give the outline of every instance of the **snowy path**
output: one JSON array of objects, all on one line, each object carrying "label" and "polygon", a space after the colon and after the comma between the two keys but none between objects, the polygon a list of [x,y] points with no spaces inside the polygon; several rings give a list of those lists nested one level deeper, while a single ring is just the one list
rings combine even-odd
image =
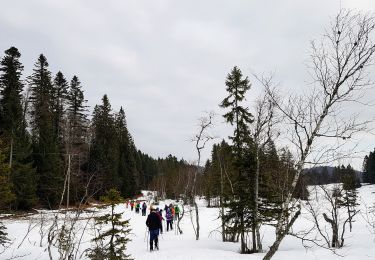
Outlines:
[{"label": "snowy path", "polygon": [[[239,243],[222,243],[220,232],[211,232],[220,229],[220,222],[217,218],[219,209],[200,206],[201,230],[201,239],[196,241],[189,215],[185,216],[181,224],[184,234],[176,235],[174,231],[166,232],[160,237],[160,251],[149,252],[145,241],[146,229],[145,223],[146,217],[131,211],[122,204],[116,207],[118,212],[123,212],[123,218],[130,220],[132,230],[131,241],[128,245],[128,252],[134,259],[156,259],[160,260],[169,259],[179,260],[196,259],[208,260],[217,259],[229,260],[234,259],[261,259],[264,254],[244,255],[239,254]],[[375,259],[375,235],[369,231],[362,216],[358,215],[354,224],[352,233],[346,232],[345,247],[337,252],[345,258],[334,254],[330,251],[314,246],[306,251],[299,239],[289,236],[282,242],[281,247],[273,259],[301,260],[347,259],[351,260],[368,259]],[[0,255],[0,259],[6,259],[17,256],[21,259],[28,260],[36,259],[40,260],[49,259],[46,247],[46,241],[42,241],[42,247],[40,247],[40,225],[33,228],[30,234],[21,246],[17,248],[26,233],[30,222],[25,219],[5,220],[9,235],[14,243],[4,253]],[[370,207],[375,201],[375,185],[362,187],[360,191],[361,203],[365,203]],[[294,231],[302,230],[308,228],[311,224],[308,220],[308,216],[304,210],[301,217],[295,224]],[[270,245],[274,237],[272,227],[265,227],[260,231],[264,236],[263,243],[265,248]],[[89,227],[84,236],[81,252],[89,246],[92,233]],[[38,216],[34,215],[35,220],[30,223],[37,223]],[[53,247],[53,254],[57,257],[57,250]],[[47,213],[51,217],[53,213]]]},{"label": "snowy path", "polygon": [[[167,259],[171,258],[176,259],[231,259],[248,258],[248,256],[242,256],[236,252],[238,251],[238,244],[232,243],[224,243],[220,242],[221,236],[218,232],[211,232],[219,227],[220,222],[217,219],[217,209],[210,209],[202,207],[200,209],[200,214],[202,219],[201,228],[201,239],[196,241],[190,218],[188,214],[182,219],[181,225],[184,233],[181,235],[176,235],[174,231],[165,232],[159,237],[160,249],[159,251],[154,251],[151,253],[146,250],[147,245],[144,240],[145,236],[145,217],[137,216],[131,218],[131,225],[135,234],[132,243],[129,244],[129,251],[135,259]],[[131,211],[129,216],[132,215]]]}]

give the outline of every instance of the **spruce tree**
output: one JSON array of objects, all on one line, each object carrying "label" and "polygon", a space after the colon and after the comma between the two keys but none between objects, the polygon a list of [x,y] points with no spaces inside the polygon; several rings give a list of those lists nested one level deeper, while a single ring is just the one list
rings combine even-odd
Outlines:
[{"label": "spruce tree", "polygon": [[[247,253],[251,251],[247,245],[245,234],[252,228],[253,234],[255,238],[255,227],[253,209],[254,204],[252,200],[254,194],[250,187],[252,187],[252,176],[254,169],[254,157],[252,140],[250,136],[249,124],[253,121],[251,113],[248,110],[248,108],[242,106],[242,103],[245,99],[245,95],[251,86],[247,77],[243,78],[242,71],[235,66],[228,75],[225,83],[227,91],[229,95],[221,102],[220,107],[230,110],[223,115],[227,122],[234,127],[234,134],[230,138],[233,142],[234,161],[237,172],[235,190],[236,188],[236,197],[229,203],[228,221],[232,221],[234,229],[239,232],[241,239],[241,253]],[[256,239],[253,239],[253,247],[252,251],[256,251]]]},{"label": "spruce tree", "polygon": [[[118,190],[114,189],[110,189],[105,196],[101,198],[102,201],[110,206],[110,213],[101,216],[95,217],[95,222],[96,230],[99,235],[95,237],[92,241],[97,245],[88,250],[87,256],[91,259],[100,260],[104,259],[107,260],[120,260],[131,259],[129,255],[126,254],[126,246],[130,239],[128,238],[130,231],[129,224],[129,220],[122,220],[122,213],[115,213],[115,205],[123,201]],[[103,230],[103,225],[109,225],[110,228],[107,230]]]},{"label": "spruce tree", "polygon": [[356,174],[354,169],[349,165],[346,168],[342,165],[341,167],[335,168],[335,170],[339,170],[341,178],[342,183],[343,193],[339,206],[345,208],[348,216],[348,220],[349,224],[350,232],[352,231],[352,227],[353,217],[356,213],[356,208],[359,204],[357,202],[357,197],[358,193],[357,188],[361,186],[360,185],[357,180]]},{"label": "spruce tree", "polygon": [[271,140],[264,148],[260,153],[260,159],[261,163],[260,168],[260,179],[259,198],[261,202],[259,205],[259,210],[261,217],[262,222],[267,223],[271,223],[276,220],[281,208],[282,200],[283,196],[285,196],[287,185],[284,184],[288,182],[287,181],[286,174],[283,173],[288,170],[287,164],[283,164],[285,160],[282,159],[286,157],[283,153],[279,158],[276,148],[274,144]]},{"label": "spruce tree", "polygon": [[[66,108],[66,113],[65,118],[66,122],[65,145],[65,150],[70,162],[71,182],[71,189],[79,201],[85,194],[85,188],[89,179],[89,178],[81,168],[85,161],[87,161],[89,147],[86,141],[88,137],[88,126],[89,122],[87,118],[87,101],[84,96],[83,88],[77,76],[73,76],[72,80],[71,80],[67,91]],[[75,199],[71,195],[69,199]]]},{"label": "spruce tree", "polygon": [[248,124],[253,122],[251,113],[247,110],[249,109],[240,105],[245,100],[245,96],[246,92],[250,89],[251,85],[249,82],[248,77],[244,78],[240,69],[235,66],[232,70],[228,75],[225,83],[226,85],[226,91],[230,94],[221,102],[220,107],[226,109],[230,110],[225,114],[223,116],[226,120],[230,124],[235,127],[233,136],[229,137],[232,139],[235,150],[235,154],[237,158],[237,160],[241,161],[244,152],[244,148],[249,141],[250,137],[250,132]]},{"label": "spruce tree", "polygon": [[37,190],[37,182],[38,182],[36,170],[33,165],[33,159],[31,153],[31,146],[30,146],[24,148],[25,152],[18,149],[21,155],[23,154],[25,156],[18,156],[13,165],[11,171],[11,176],[13,187],[16,197],[15,208],[19,210],[29,210],[38,203]]},{"label": "spruce tree", "polygon": [[[82,89],[81,83],[76,75],[74,76],[70,83],[68,95],[67,106],[69,125],[70,133],[71,145],[78,147],[84,143],[84,138],[86,133],[87,127],[87,113],[86,115],[87,108],[86,101],[84,97],[84,93]],[[71,148],[75,151],[74,147]]]},{"label": "spruce tree", "polygon": [[32,75],[28,79],[31,91],[30,100],[32,105],[31,116],[31,124],[33,147],[34,160],[39,179],[37,192],[41,200],[45,206],[52,207],[57,206],[60,200],[64,180],[61,153],[57,140],[58,140],[55,129],[54,98],[53,94],[54,92],[51,79],[51,73],[48,69],[48,61],[42,53],[35,64]]},{"label": "spruce tree", "polygon": [[1,97],[0,101],[1,111],[0,133],[7,138],[9,144],[14,142],[15,137],[20,135],[20,133],[23,129],[23,119],[22,98],[23,84],[21,80],[22,70],[23,72],[23,66],[19,60],[21,55],[16,47],[12,47],[5,51],[5,56],[1,59],[0,76],[0,91]]},{"label": "spruce tree", "polygon": [[224,179],[223,180],[223,190],[222,192],[223,200],[226,200],[231,197],[232,192],[232,186],[231,181],[232,183],[235,175],[236,175],[235,158],[232,146],[228,144],[225,140],[222,140],[222,141],[218,147],[217,152],[219,153],[215,156],[219,162],[219,167],[222,167],[224,172],[224,176],[219,176]]},{"label": "spruce tree", "polygon": [[118,144],[116,138],[115,122],[111,107],[107,95],[104,95],[102,99],[102,104],[95,106],[93,114],[92,125],[92,129],[93,135],[90,154],[90,170],[96,175],[96,183],[102,186],[99,194],[103,194],[103,192],[112,188],[120,189],[121,185],[121,181],[118,174]]},{"label": "spruce tree", "polygon": [[[207,160],[205,164],[203,174],[204,188],[203,193],[207,202],[207,207],[211,207],[211,198],[213,198],[212,186],[213,186],[211,181],[213,173],[210,160]],[[213,148],[214,150],[215,145],[214,143]]]},{"label": "spruce tree", "polygon": [[[206,191],[209,200],[210,197],[219,198],[221,224],[222,240],[223,242],[228,241],[237,241],[237,233],[234,220],[236,221],[236,217],[224,214],[226,213],[225,207],[227,206],[227,202],[233,200],[235,191],[233,185],[236,179],[236,170],[233,153],[233,148],[223,139],[222,142],[213,146],[212,150],[211,159],[206,166],[207,169],[205,178],[206,182]],[[218,206],[217,202],[215,206]]]},{"label": "spruce tree", "polygon": [[63,144],[63,130],[64,106],[66,101],[67,95],[67,89],[68,87],[67,82],[62,72],[59,71],[56,75],[53,82],[53,86],[51,96],[52,100],[52,107],[54,115],[54,125],[55,135],[58,139],[57,141],[60,146],[64,145]]},{"label": "spruce tree", "polygon": [[209,163],[206,167],[207,168],[205,177],[206,187],[206,192],[207,196],[212,197],[219,197],[219,195],[224,202],[233,196],[232,186],[231,182],[234,182],[235,171],[234,162],[233,150],[231,146],[223,139],[220,144],[214,144],[212,149],[211,156]]},{"label": "spruce tree", "polygon": [[0,245],[4,247],[5,247],[6,244],[10,242],[10,241],[7,236],[9,235],[7,234],[5,225],[1,222],[0,223]]},{"label": "spruce tree", "polygon": [[228,169],[224,169],[225,165],[225,160],[221,151],[221,147],[222,148],[220,144],[214,144],[212,150],[211,160],[207,166],[205,166],[210,168],[207,170],[207,174],[209,186],[209,191],[210,197],[214,197],[213,198],[221,196],[223,199],[224,195],[224,191],[222,192],[221,188],[221,184],[224,180],[223,176],[221,175],[225,175],[225,170],[227,170]]},{"label": "spruce tree", "polygon": [[121,179],[121,194],[126,197],[130,197],[134,196],[137,190],[136,178],[137,172],[136,164],[134,156],[134,150],[132,149],[134,145],[132,139],[128,130],[126,120],[125,113],[122,106],[116,117],[116,130],[119,149],[118,153],[119,157],[118,159],[119,163],[118,170],[118,174]]},{"label": "spruce tree", "polygon": [[7,158],[10,170],[10,178],[16,198],[14,205],[16,209],[29,209],[37,202],[36,193],[36,180],[35,171],[32,165],[31,147],[29,135],[26,129],[26,121],[24,111],[22,104],[22,93],[24,86],[21,79],[23,67],[19,59],[21,55],[16,47],[12,47],[5,51],[5,55],[1,61],[0,74],[0,114],[0,134],[8,151]]}]

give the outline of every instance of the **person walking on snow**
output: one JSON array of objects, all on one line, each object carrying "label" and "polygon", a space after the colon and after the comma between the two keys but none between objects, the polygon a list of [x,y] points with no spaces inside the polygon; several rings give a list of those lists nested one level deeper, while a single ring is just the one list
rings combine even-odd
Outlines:
[{"label": "person walking on snow", "polygon": [[130,202],[131,210],[132,212],[134,208],[134,201],[132,201]]},{"label": "person walking on snow", "polygon": [[170,208],[168,208],[166,212],[166,219],[167,227],[167,231],[169,231],[169,226],[172,231],[173,229],[173,218],[172,213]]},{"label": "person walking on snow", "polygon": [[140,214],[139,213],[140,209],[140,202],[137,202],[136,207],[136,211],[135,209],[136,213]]},{"label": "person walking on snow", "polygon": [[[158,210],[157,208],[157,211],[155,212],[157,212],[161,222],[162,223],[163,220],[165,219],[162,217],[162,209]],[[163,232],[163,224],[161,224],[161,225],[160,230],[161,235]]]},{"label": "person walking on snow", "polygon": [[142,216],[146,216],[146,212],[147,206],[145,202],[143,202],[142,207]]},{"label": "person walking on snow", "polygon": [[159,230],[161,227],[161,221],[159,215],[156,213],[154,208],[151,208],[151,211],[147,218],[146,222],[146,226],[148,227],[150,235],[150,251],[153,251],[153,246],[155,243],[155,249],[159,250],[158,239],[159,234]]},{"label": "person walking on snow", "polygon": [[175,219],[176,221],[179,217],[180,210],[178,205],[175,205]]},{"label": "person walking on snow", "polygon": [[173,205],[170,206],[170,207],[172,215],[172,218],[174,221],[175,217],[175,210]]}]

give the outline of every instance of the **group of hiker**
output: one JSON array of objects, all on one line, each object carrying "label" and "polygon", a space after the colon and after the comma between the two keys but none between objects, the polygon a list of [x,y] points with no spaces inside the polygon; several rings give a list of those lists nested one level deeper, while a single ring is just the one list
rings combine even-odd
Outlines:
[{"label": "group of hiker", "polygon": [[[163,209],[160,209],[151,204],[150,207],[150,212],[147,218],[146,222],[146,226],[148,227],[150,238],[150,250],[153,251],[155,247],[155,249],[159,250],[158,239],[159,234],[163,234],[163,228],[162,221],[165,220],[167,225],[167,233],[169,230],[173,230],[173,221],[178,219],[180,214],[180,210],[178,205],[168,204],[170,205],[165,205],[164,210],[165,214],[163,218]],[[126,204],[127,209],[130,206],[132,212],[135,208],[135,213],[139,214],[139,211],[142,210],[142,216],[146,216],[147,206],[145,202],[141,203],[140,201],[127,201]]]},{"label": "group of hiker", "polygon": [[[166,204],[164,209],[166,213],[165,214],[167,226],[167,231],[169,231],[169,229],[173,230],[173,221],[178,219],[177,218],[179,217],[179,213],[180,213],[178,205],[174,206],[171,203],[168,207]],[[161,209],[160,211],[160,216],[161,214]]]},{"label": "group of hiker", "polygon": [[[158,244],[158,238],[159,232],[163,234],[163,228],[162,221],[164,220],[163,215],[163,210],[158,208],[155,208],[152,204],[150,207],[150,213],[147,218],[146,222],[146,226],[149,228],[150,238],[150,249],[152,252],[153,248],[153,244],[155,244],[155,248],[158,250],[159,249]],[[173,206],[171,203],[168,207],[168,205],[165,205],[164,209],[165,213],[165,218],[167,225],[167,233],[169,230],[173,230],[173,221],[177,219],[179,216],[180,211],[178,205]]]},{"label": "group of hiker", "polygon": [[147,206],[145,202],[144,201],[141,207],[141,203],[138,201],[127,201],[126,204],[126,208],[128,208],[130,204],[130,207],[132,212],[135,208],[135,213],[139,214],[140,210],[142,211],[142,216],[146,216],[146,214]]}]

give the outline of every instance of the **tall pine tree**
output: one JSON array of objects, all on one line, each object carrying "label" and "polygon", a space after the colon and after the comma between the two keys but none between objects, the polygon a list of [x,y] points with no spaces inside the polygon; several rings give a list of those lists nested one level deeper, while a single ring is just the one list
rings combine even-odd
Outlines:
[{"label": "tall pine tree", "polygon": [[90,155],[90,171],[94,173],[96,177],[96,184],[101,185],[99,195],[100,195],[112,188],[120,189],[121,183],[118,173],[118,144],[116,138],[115,120],[112,111],[110,103],[107,95],[104,95],[102,99],[102,104],[95,106],[93,114],[92,125],[92,130],[93,134]]},{"label": "tall pine tree", "polygon": [[118,170],[118,174],[121,179],[121,192],[124,197],[130,197],[135,195],[137,188],[136,179],[137,173],[136,162],[134,156],[133,145],[132,139],[128,130],[126,120],[125,113],[122,106],[116,117],[116,130],[118,142],[119,149],[118,153],[119,157],[118,159],[119,163]]},{"label": "tall pine tree", "polygon": [[84,97],[84,93],[82,89],[81,83],[76,75],[71,79],[68,95],[68,99],[67,103],[68,103],[67,109],[68,113],[69,129],[70,132],[69,137],[70,141],[71,149],[75,150],[75,148],[79,148],[85,141],[85,139],[87,128],[87,113],[86,115],[87,108],[86,101]]},{"label": "tall pine tree", "polygon": [[89,181],[89,177],[80,169],[83,162],[87,161],[88,155],[88,147],[87,143],[88,131],[87,106],[86,104],[87,100],[85,98],[81,83],[77,76],[73,76],[67,92],[66,111],[67,109],[66,118],[65,143],[65,147],[68,158],[68,163],[72,177],[71,182],[72,189],[75,196],[71,196],[70,198],[80,200],[85,196],[85,188]]},{"label": "tall pine tree", "polygon": [[[249,125],[253,120],[248,108],[242,106],[246,93],[250,88],[250,84],[248,78],[244,78],[240,69],[235,66],[228,75],[225,83],[227,91],[229,95],[221,102],[220,107],[230,110],[223,115],[227,122],[234,126],[234,134],[230,138],[233,142],[234,162],[237,172],[235,183],[235,190],[236,195],[229,204],[228,221],[233,221],[234,231],[239,233],[241,238],[241,253],[246,253],[257,250],[256,245],[254,216],[253,212],[254,208],[253,197],[254,193],[251,189],[253,186],[253,180],[254,163],[253,144],[250,135]],[[253,232],[253,250],[249,249],[247,244],[246,233],[251,229]]]},{"label": "tall pine tree", "polygon": [[10,180],[13,185],[14,192],[16,196],[15,204],[15,208],[22,209],[30,209],[36,202],[36,180],[35,171],[32,166],[31,148],[29,135],[26,129],[26,122],[24,110],[22,104],[22,93],[24,86],[21,79],[23,67],[19,59],[21,55],[16,47],[12,47],[5,51],[5,55],[1,61],[0,74],[0,134],[9,152],[7,158],[9,163],[10,173]]},{"label": "tall pine tree", "polygon": [[55,207],[59,204],[64,180],[63,173],[63,163],[61,159],[61,154],[57,140],[55,125],[54,100],[54,92],[51,80],[51,73],[48,69],[48,61],[42,53],[35,64],[32,75],[28,79],[31,92],[30,101],[32,105],[31,116],[31,123],[33,147],[34,160],[39,179],[38,188],[38,194],[44,205],[50,207]]},{"label": "tall pine tree", "polygon": [[56,75],[54,79],[52,91],[51,95],[52,101],[52,107],[54,115],[54,124],[55,136],[56,136],[58,140],[57,141],[60,147],[62,148],[64,144],[63,145],[64,131],[64,106],[66,102],[68,85],[66,80],[62,72],[59,71]]}]

